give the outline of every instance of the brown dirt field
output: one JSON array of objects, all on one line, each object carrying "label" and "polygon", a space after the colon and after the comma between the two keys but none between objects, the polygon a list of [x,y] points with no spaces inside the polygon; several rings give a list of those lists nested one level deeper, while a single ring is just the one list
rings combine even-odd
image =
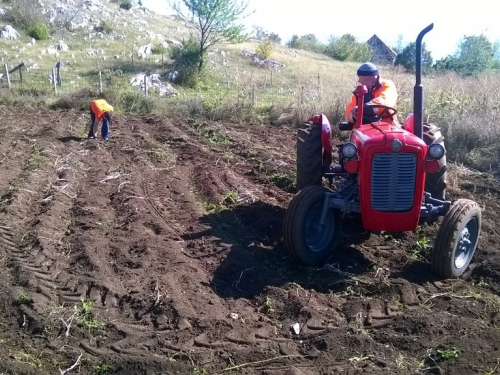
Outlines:
[{"label": "brown dirt field", "polygon": [[[492,176],[451,165],[451,197],[472,197],[484,208],[482,238],[469,271],[460,280],[437,280],[430,271],[430,250],[439,222],[412,234],[366,233],[355,218],[347,218],[335,258],[328,267],[316,269],[299,266],[285,253],[282,242],[282,219],[293,192],[288,185],[295,171],[295,128],[215,123],[199,121],[172,122],[152,117],[116,117],[109,143],[85,139],[88,114],[79,112],[35,110],[0,107],[0,281],[0,374],[308,374],[491,374],[500,368],[500,264],[498,220],[500,213],[498,181]],[[293,334],[291,324],[300,324],[300,334]]]}]

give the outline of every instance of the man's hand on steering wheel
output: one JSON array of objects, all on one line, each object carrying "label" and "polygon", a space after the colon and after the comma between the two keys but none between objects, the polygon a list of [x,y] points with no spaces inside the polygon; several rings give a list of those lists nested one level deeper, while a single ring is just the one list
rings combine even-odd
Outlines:
[{"label": "man's hand on steering wheel", "polygon": [[[397,114],[397,110],[393,107],[381,104],[365,104],[363,108],[363,123],[370,123],[379,121],[383,118],[393,118]],[[358,106],[354,106],[350,111],[350,116],[349,121],[354,123],[355,121],[356,123]],[[375,114],[376,108],[382,110],[377,114]]]}]

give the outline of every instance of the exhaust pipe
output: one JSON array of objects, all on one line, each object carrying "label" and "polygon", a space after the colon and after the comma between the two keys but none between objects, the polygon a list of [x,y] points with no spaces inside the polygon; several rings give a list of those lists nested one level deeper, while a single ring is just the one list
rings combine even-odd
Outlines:
[{"label": "exhaust pipe", "polygon": [[425,34],[426,34],[434,28],[432,23],[420,32],[416,40],[416,83],[414,89],[414,131],[416,136],[423,139],[423,102],[424,98],[423,93],[423,88],[421,83],[422,77],[422,40]]}]

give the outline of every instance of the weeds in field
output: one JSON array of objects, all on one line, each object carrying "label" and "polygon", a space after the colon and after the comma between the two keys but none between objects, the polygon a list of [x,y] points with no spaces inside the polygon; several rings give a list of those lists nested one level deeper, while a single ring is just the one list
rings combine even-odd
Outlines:
[{"label": "weeds in field", "polygon": [[266,314],[271,314],[275,312],[275,302],[270,296],[266,296],[263,309]]},{"label": "weeds in field", "polygon": [[207,375],[209,374],[207,370],[205,368],[196,366],[193,370],[192,375]]},{"label": "weeds in field", "polygon": [[220,203],[222,207],[230,207],[228,206],[237,204],[239,197],[238,191],[234,190],[231,190],[226,193],[223,196]]},{"label": "weeds in field", "polygon": [[95,371],[96,375],[105,375],[109,374],[111,370],[109,366],[103,362],[95,367]]},{"label": "weeds in field", "polygon": [[18,305],[27,305],[31,303],[32,301],[31,296],[28,294],[24,292],[22,292],[16,297],[15,302],[15,304]]},{"label": "weeds in field", "polygon": [[30,155],[29,158],[25,161],[24,168],[25,170],[32,171],[36,169],[40,166],[42,158],[41,152],[42,154],[43,149],[40,145],[36,144],[32,146],[32,150]]},{"label": "weeds in field", "polygon": [[271,175],[270,180],[270,182],[279,188],[287,192],[291,193],[295,193],[296,191],[296,180],[294,176],[291,176],[285,173],[279,172]]},{"label": "weeds in field", "polygon": [[79,323],[90,333],[101,327],[101,325],[97,318],[95,313],[93,307],[94,302],[91,300],[82,298],[80,304],[75,307],[77,314],[76,318]]},{"label": "weeds in field", "polygon": [[354,363],[359,363],[367,360],[371,357],[364,355],[359,355],[357,356],[356,356],[349,358],[349,362]]},{"label": "weeds in field", "polygon": [[44,353],[43,351],[38,355],[34,355],[29,353],[21,352],[15,353],[13,356],[14,360],[20,363],[27,364],[37,369],[39,369],[43,368],[43,364],[42,357]]},{"label": "weeds in field", "polygon": [[398,368],[401,369],[409,370],[410,368],[410,366],[406,358],[400,353],[399,352],[395,359],[395,363]]},{"label": "weeds in field", "polygon": [[209,127],[207,123],[202,121],[196,120],[190,120],[190,125],[195,131],[197,133],[207,140],[211,143],[219,145],[229,145],[233,142],[226,135],[221,133],[221,131]]},{"label": "weeds in field", "polygon": [[432,246],[429,239],[425,236],[423,236],[418,239],[413,247],[412,246],[411,253],[411,257],[416,260],[423,259],[428,253],[431,248],[432,250]]},{"label": "weeds in field", "polygon": [[234,153],[233,153],[230,151],[226,151],[224,154],[223,159],[224,161],[229,162],[234,159]]},{"label": "weeds in field", "polygon": [[203,201],[202,204],[203,210],[207,212],[211,212],[217,210],[218,206],[218,205],[211,202],[205,201]]},{"label": "weeds in field", "polygon": [[460,352],[457,348],[453,347],[451,347],[449,348],[437,349],[437,353],[439,354],[439,358],[442,360],[447,360],[452,358],[456,358],[458,357]]}]

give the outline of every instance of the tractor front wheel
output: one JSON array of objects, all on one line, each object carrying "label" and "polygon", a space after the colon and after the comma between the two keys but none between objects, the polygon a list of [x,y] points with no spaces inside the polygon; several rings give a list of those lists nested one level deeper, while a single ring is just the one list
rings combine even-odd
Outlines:
[{"label": "tractor front wheel", "polygon": [[309,123],[307,122],[300,125],[297,135],[297,146],[296,171],[297,175],[296,177],[297,191],[299,191],[307,186],[314,185],[321,185],[323,172],[322,169],[322,149],[321,136],[322,126],[319,124]]},{"label": "tractor front wheel", "polygon": [[325,264],[332,254],[340,234],[340,211],[336,209],[328,209],[324,225],[319,224],[325,200],[325,193],[332,191],[322,186],[309,186],[302,189],[292,200],[285,214],[284,223],[284,243],[287,250],[295,259],[305,265],[319,267]]},{"label": "tractor front wheel", "polygon": [[446,278],[459,277],[464,273],[471,261],[477,246],[481,227],[481,210],[478,204],[472,200],[464,199],[459,199],[453,204],[448,212],[445,216],[437,234],[432,255],[432,267],[433,271],[437,276]]}]

